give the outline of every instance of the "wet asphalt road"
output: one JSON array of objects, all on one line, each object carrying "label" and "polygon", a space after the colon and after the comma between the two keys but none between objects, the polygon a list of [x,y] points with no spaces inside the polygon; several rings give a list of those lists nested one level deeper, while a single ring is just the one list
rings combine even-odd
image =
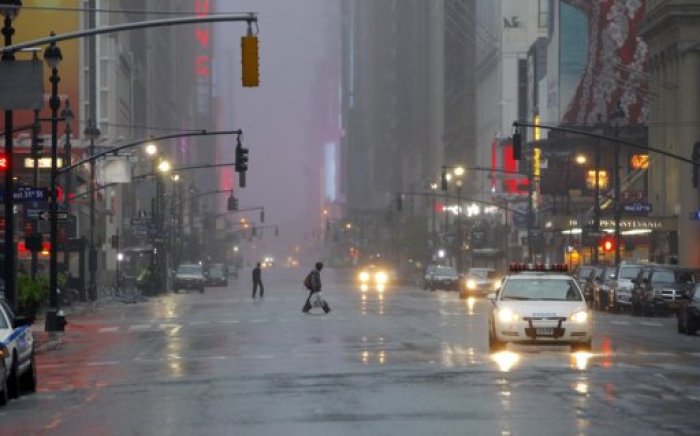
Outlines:
[{"label": "wet asphalt road", "polygon": [[508,352],[492,356],[487,350],[487,301],[461,302],[456,293],[423,291],[415,288],[390,288],[382,298],[371,292],[365,296],[333,271],[324,271],[325,294],[333,309],[329,315],[299,313],[306,294],[300,288],[306,271],[280,269],[266,272],[266,299],[251,301],[247,273],[227,288],[209,288],[206,293],[172,294],[137,305],[114,304],[92,314],[72,318],[62,349],[48,351],[38,356],[39,392],[11,402],[0,410],[0,434],[141,435],[307,435],[311,434],[436,435],[700,434],[700,338],[677,335],[674,318],[643,318],[595,313],[594,354],[571,354],[567,348],[510,347]]}]

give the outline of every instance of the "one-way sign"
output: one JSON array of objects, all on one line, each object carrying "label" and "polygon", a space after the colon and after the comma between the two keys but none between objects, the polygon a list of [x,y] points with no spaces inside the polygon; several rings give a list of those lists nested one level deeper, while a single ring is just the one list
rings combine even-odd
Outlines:
[{"label": "one-way sign", "polygon": [[[58,211],[56,216],[58,221],[68,220],[69,216],[68,212],[62,211]],[[51,212],[49,211],[43,211],[38,215],[40,220],[49,221],[51,218]]]}]

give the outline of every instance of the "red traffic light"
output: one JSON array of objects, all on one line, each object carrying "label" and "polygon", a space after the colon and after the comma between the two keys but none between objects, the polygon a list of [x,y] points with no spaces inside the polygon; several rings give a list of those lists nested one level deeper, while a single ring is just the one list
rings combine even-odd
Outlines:
[{"label": "red traffic light", "polygon": [[0,152],[0,172],[3,172],[9,169],[10,162],[7,156],[4,152]]},{"label": "red traffic light", "polygon": [[607,237],[602,240],[600,245],[602,249],[605,253],[609,253],[615,250],[615,241],[613,237]]}]

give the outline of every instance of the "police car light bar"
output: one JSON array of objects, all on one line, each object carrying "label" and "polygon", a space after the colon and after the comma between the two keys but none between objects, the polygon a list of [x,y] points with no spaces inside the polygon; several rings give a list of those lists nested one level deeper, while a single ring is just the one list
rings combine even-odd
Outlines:
[{"label": "police car light bar", "polygon": [[524,272],[528,271],[533,272],[568,272],[568,264],[535,264],[515,263],[511,263],[510,266],[510,272]]}]

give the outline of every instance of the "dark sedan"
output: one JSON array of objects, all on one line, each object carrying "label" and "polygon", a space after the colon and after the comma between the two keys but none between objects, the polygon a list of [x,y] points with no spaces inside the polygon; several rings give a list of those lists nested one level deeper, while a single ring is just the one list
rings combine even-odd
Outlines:
[{"label": "dark sedan", "polygon": [[678,332],[687,334],[688,335],[695,335],[700,327],[700,284],[696,284],[694,288],[691,292],[688,299],[682,302],[679,308],[677,316],[678,322]]}]

